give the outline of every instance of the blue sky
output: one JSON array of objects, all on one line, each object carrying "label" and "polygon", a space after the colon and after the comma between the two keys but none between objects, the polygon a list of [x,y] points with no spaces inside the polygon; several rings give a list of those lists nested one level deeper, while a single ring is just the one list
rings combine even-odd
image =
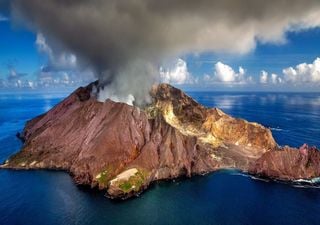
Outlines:
[{"label": "blue sky", "polygon": [[187,59],[190,70],[197,74],[207,73],[213,68],[213,64],[219,61],[221,61],[235,68],[242,66],[247,69],[249,73],[255,76],[259,75],[260,71],[264,70],[277,73],[281,73],[282,69],[288,67],[296,65],[305,62],[310,63],[320,56],[320,28],[316,28],[300,32],[295,32],[287,33],[287,43],[283,44],[264,44],[258,43],[257,47],[250,53],[243,55],[227,55],[205,54],[198,58],[192,56]]},{"label": "blue sky", "polygon": [[36,38],[35,34],[21,27],[13,27],[9,20],[0,22],[0,31],[1,35],[0,40],[0,50],[1,48],[0,57],[0,64],[1,62],[0,73],[2,78],[8,74],[8,64],[12,64],[16,69],[16,70],[21,72],[28,73],[30,77],[34,76],[34,73],[39,70],[40,66],[46,61],[45,56],[38,53],[35,43]]},{"label": "blue sky", "polygon": [[[183,73],[187,72],[188,76],[192,78],[193,82],[189,82],[177,83],[177,85],[183,86],[187,89],[199,89],[203,88],[203,82],[197,83],[199,80],[203,80],[206,74],[213,77],[211,81],[222,90],[226,89],[231,90],[261,90],[288,90],[311,91],[318,91],[319,85],[294,85],[277,86],[267,85],[261,85],[262,77],[262,71],[267,71],[270,81],[272,72],[283,79],[283,69],[291,67],[295,68],[299,64],[303,63],[312,64],[320,54],[320,28],[314,28],[296,32],[286,32],[286,42],[281,44],[272,44],[268,43],[264,44],[258,41],[256,47],[248,53],[240,55],[234,54],[226,54],[206,53],[198,55],[190,54],[184,56],[180,56],[185,63],[186,68]],[[26,73],[25,79],[36,79],[41,67],[48,63],[48,58],[43,52],[39,53],[39,46],[36,45],[37,34],[23,27],[18,27],[13,24],[10,18],[8,8],[2,6],[5,10],[0,11],[0,79],[6,79],[9,72],[9,67],[14,69],[19,73]],[[216,67],[218,62],[232,69],[235,76],[242,75],[238,70],[239,66],[245,71],[246,83],[248,83],[249,77],[256,81],[248,85],[235,85],[227,82],[217,83],[215,76],[218,68]],[[167,71],[169,78],[174,68],[168,68]],[[210,89],[211,86],[204,87]],[[180,69],[177,73],[181,73]],[[241,83],[241,79],[237,80]]]}]

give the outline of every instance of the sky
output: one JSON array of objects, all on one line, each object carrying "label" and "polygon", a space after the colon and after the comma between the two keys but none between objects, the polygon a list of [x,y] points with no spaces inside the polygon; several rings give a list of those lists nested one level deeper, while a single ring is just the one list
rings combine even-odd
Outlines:
[{"label": "sky", "polygon": [[25,29],[19,28],[13,26],[9,19],[0,21],[0,28],[1,36],[0,47],[1,51],[0,56],[1,67],[0,72],[2,77],[8,74],[8,66],[13,66],[19,71],[26,73],[31,77],[45,62],[46,57],[40,54],[37,49],[35,42],[36,38],[35,34]]},{"label": "sky", "polygon": [[[217,47],[208,48],[208,52],[204,47],[200,52],[191,50],[187,52],[183,51],[157,65],[159,80],[163,82],[167,82],[187,90],[250,91],[320,91],[320,42],[320,28],[317,24],[303,29],[285,31],[281,41],[270,41],[256,40],[254,46],[243,52],[216,51]],[[21,80],[34,82],[40,79],[44,82],[50,77],[59,79],[58,83],[63,81],[67,85],[71,83],[76,85],[78,80],[89,82],[95,79],[91,72],[86,68],[76,66],[79,61],[78,54],[74,54],[67,51],[57,53],[48,42],[48,35],[42,33],[42,27],[33,29],[15,21],[12,15],[9,1],[0,0],[0,37],[0,79],[5,82]],[[241,37],[236,36],[229,38],[240,45],[243,41]],[[35,87],[34,83],[27,84],[30,86]],[[121,85],[126,81],[121,78]],[[241,36],[247,30],[242,30]],[[209,41],[205,46],[211,45]],[[82,77],[88,77],[87,81]],[[14,84],[15,87],[21,87],[18,85]],[[76,75],[78,72],[81,76]]]}]

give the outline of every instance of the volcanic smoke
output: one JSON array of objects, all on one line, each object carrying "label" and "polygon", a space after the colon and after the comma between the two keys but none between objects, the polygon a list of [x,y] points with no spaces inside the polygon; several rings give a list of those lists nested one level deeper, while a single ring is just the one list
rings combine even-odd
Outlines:
[{"label": "volcanic smoke", "polygon": [[54,55],[60,55],[69,52],[77,58],[77,66],[83,68],[90,68],[99,80],[100,85],[98,98],[103,101],[107,98],[115,98],[120,101],[132,102],[134,98],[135,104],[142,104],[150,99],[148,93],[151,85],[159,79],[159,68],[162,63],[173,58],[189,54],[207,52],[216,52],[244,54],[254,49],[257,43],[286,43],[286,31],[298,31],[318,26],[320,25],[320,0],[292,0],[288,5],[288,1],[270,0],[250,0],[246,1],[234,0],[161,0],[45,0],[14,0],[12,4],[15,21],[27,20],[30,28],[44,36]]}]

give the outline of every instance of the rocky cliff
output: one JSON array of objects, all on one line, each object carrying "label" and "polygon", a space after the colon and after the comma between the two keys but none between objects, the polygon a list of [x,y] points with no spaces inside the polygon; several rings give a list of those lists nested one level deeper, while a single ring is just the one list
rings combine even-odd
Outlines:
[{"label": "rocky cliff", "polygon": [[263,154],[255,163],[251,165],[249,169],[249,173],[259,176],[268,178],[281,180],[285,181],[289,181],[303,179],[310,179],[320,177],[320,157],[319,150],[314,147],[310,147],[305,144],[298,149],[292,148],[286,146],[278,150],[269,151]]},{"label": "rocky cliff", "polygon": [[318,150],[305,147],[299,150],[286,147],[279,148],[273,138],[270,130],[258,124],[234,118],[215,108],[209,109],[199,104],[180,90],[166,84],[161,84],[153,87],[151,91],[152,103],[145,107],[141,108],[108,100],[104,103],[98,102],[91,89],[98,84],[94,82],[86,87],[79,88],[68,97],[49,111],[27,122],[24,130],[20,136],[24,141],[24,145],[21,151],[6,161],[1,167],[17,169],[60,169],[69,171],[77,184],[82,184],[105,189],[110,197],[117,197],[126,198],[141,192],[153,181],[205,173],[226,168],[235,168],[258,175],[280,179],[312,178],[318,176],[320,171],[319,162],[320,155]]}]

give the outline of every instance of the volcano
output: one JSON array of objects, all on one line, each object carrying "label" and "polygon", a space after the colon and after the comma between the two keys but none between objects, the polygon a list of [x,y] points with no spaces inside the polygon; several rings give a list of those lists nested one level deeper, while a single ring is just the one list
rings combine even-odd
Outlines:
[{"label": "volcano", "polygon": [[320,152],[314,147],[303,146],[298,149],[285,146],[279,146],[275,141],[270,130],[259,124],[236,118],[231,117],[218,108],[207,108],[201,105],[180,90],[167,84],[160,84],[152,87],[150,94],[153,102],[142,108],[108,100],[101,102],[97,101],[97,97],[92,90],[99,84],[95,82],[87,86],[78,88],[69,96],[46,113],[27,122],[23,131],[20,136],[24,143],[22,150],[5,161],[0,168],[9,169],[51,169],[69,171],[77,185],[86,185],[106,191],[108,196],[112,198],[126,198],[139,194],[155,181],[197,175],[224,169],[237,169],[256,176],[285,181],[292,181],[300,179],[312,179],[320,176]]}]

